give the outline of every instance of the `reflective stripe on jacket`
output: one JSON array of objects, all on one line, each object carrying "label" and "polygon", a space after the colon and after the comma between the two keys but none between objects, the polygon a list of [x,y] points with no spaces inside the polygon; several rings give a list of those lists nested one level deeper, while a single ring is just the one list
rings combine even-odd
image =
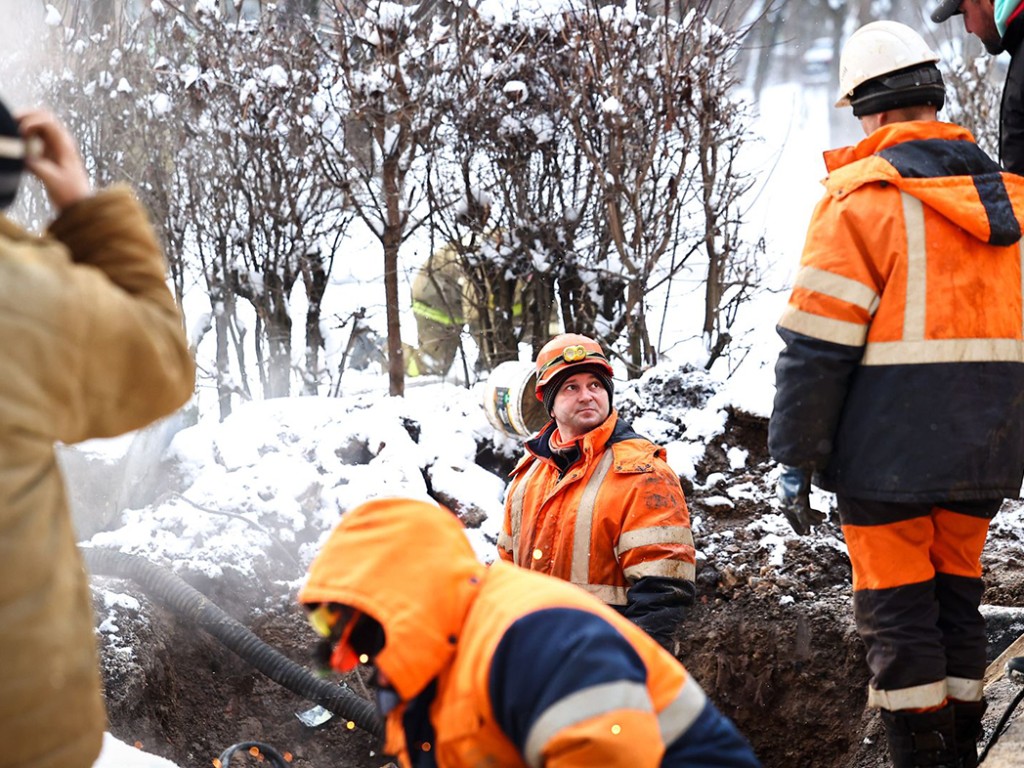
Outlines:
[{"label": "reflective stripe on jacket", "polygon": [[412,311],[417,316],[447,326],[452,325],[461,327],[466,321],[466,309],[470,304],[468,296],[464,294],[462,270],[458,250],[450,244],[433,253],[417,272],[412,285]]},{"label": "reflective stripe on jacket", "polygon": [[768,434],[771,455],[784,464],[815,467],[822,487],[856,498],[898,501],[961,500],[1018,496],[1024,469],[1024,322],[1019,217],[1024,208],[1024,178],[1004,173],[975,145],[968,131],[950,124],[928,121],[889,124],[854,147],[828,154],[827,194],[815,210],[790,302],[778,325],[786,346],[777,363],[777,392]]},{"label": "reflective stripe on jacket", "polygon": [[[636,626],[561,583],[498,562],[489,570],[459,642],[467,651],[457,657],[448,683],[435,699],[442,713],[450,713],[450,726],[462,732],[450,743],[437,742],[438,764],[457,766],[499,765],[506,766],[661,766],[666,748],[687,732],[705,706],[706,696],[684,669]],[[628,730],[632,744],[627,750],[616,744],[624,728]],[[478,692],[475,702],[464,701],[462,692]]]},{"label": "reflective stripe on jacket", "polygon": [[563,472],[555,462],[548,446],[555,425],[553,421],[527,444],[527,454],[513,472],[506,499],[505,518],[498,544],[499,555],[507,561],[569,581],[611,605],[626,606],[628,587],[647,575],[693,582],[695,574],[695,553],[688,511],[678,478],[665,461],[665,450],[638,435],[614,411],[603,424],[580,438],[580,458]]}]

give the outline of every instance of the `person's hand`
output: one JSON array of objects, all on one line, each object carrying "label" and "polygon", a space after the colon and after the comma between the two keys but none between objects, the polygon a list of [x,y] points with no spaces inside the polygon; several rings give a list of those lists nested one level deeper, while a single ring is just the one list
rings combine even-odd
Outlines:
[{"label": "person's hand", "polygon": [[826,518],[825,514],[811,507],[809,501],[811,472],[805,468],[783,466],[777,485],[777,494],[780,504],[780,509],[795,532],[801,536],[809,534],[811,527],[822,523]]},{"label": "person's hand", "polygon": [[91,194],[91,185],[77,143],[66,128],[50,112],[40,109],[23,111],[16,117],[21,134],[29,148],[25,163],[26,168],[41,181],[51,202],[58,211],[63,211]]}]

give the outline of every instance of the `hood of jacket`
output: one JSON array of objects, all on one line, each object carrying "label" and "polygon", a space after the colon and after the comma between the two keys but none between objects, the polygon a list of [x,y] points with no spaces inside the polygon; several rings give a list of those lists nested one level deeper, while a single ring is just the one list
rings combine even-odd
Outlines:
[{"label": "hood of jacket", "polygon": [[1021,18],[1022,7],[1023,3],[1019,0],[994,0],[994,7],[993,12],[994,20],[997,30],[1004,41],[1004,50],[1006,50],[1005,43],[1008,31],[1011,24]]},{"label": "hood of jacket", "polygon": [[1024,211],[1024,177],[1003,173],[997,164],[977,146],[970,132],[956,125],[935,121],[905,121],[882,126],[856,145],[826,152],[825,159],[829,174],[824,183],[829,194],[840,200],[865,184],[880,182],[891,184],[922,202],[982,242],[1003,247],[1020,241],[1021,233],[1018,216]]},{"label": "hood of jacket", "polygon": [[486,568],[477,558],[459,519],[450,511],[431,502],[396,498],[372,500],[345,513],[311,564],[306,582],[298,594],[299,603],[335,602],[359,609],[382,624],[385,635],[385,645],[374,664],[385,673],[403,700],[411,700],[451,664],[465,617],[477,594]]}]

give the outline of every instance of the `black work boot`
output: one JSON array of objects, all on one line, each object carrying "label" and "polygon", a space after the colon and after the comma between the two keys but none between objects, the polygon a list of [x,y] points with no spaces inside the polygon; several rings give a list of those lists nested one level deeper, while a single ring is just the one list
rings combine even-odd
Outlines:
[{"label": "black work boot", "polygon": [[983,732],[982,719],[987,707],[987,702],[983,700],[971,702],[952,700],[951,705],[954,712],[954,727],[957,750],[960,761],[960,768],[978,768],[978,754],[977,743]]},{"label": "black work boot", "polygon": [[885,731],[894,768],[960,768],[961,763],[956,750],[954,708],[947,705],[941,709],[929,712],[895,711],[881,710],[881,718]]}]

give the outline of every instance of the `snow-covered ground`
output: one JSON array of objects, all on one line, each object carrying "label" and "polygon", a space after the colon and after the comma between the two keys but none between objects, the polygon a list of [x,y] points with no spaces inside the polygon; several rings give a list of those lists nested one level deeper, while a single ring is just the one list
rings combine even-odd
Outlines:
[{"label": "snow-covered ground", "polygon": [[[182,474],[174,484],[183,489],[126,512],[120,526],[95,535],[83,545],[115,547],[177,570],[199,572],[215,580],[226,566],[243,575],[258,569],[275,543],[294,541],[295,532],[313,524],[322,532],[319,539],[303,546],[300,565],[280,589],[293,596],[318,545],[343,510],[379,494],[427,497],[426,473],[432,489],[486,515],[482,525],[468,533],[482,559],[491,560],[502,509],[503,480],[475,464],[477,436],[484,432],[513,456],[519,453],[519,441],[502,436],[486,419],[483,402],[488,390],[484,382],[470,388],[436,378],[411,381],[404,398],[387,397],[387,377],[372,369],[346,372],[342,398],[296,398],[244,404],[221,424],[211,402],[201,401],[199,424],[177,432],[162,459]],[[725,409],[731,405],[762,417],[770,414],[773,391],[773,364],[780,345],[773,328],[786,300],[788,282],[797,264],[807,221],[820,192],[827,130],[827,94],[819,90],[784,85],[765,91],[761,117],[754,128],[762,140],[750,147],[748,163],[758,180],[747,217],[750,237],[765,236],[767,243],[767,289],[741,314],[736,335],[751,349],[734,370],[713,371],[719,391],[706,406],[685,414],[686,438],[667,443],[669,462],[680,475],[694,481],[695,465],[707,443],[725,428]],[[109,736],[97,768],[166,768],[170,763]],[[107,614],[97,617],[102,643],[119,645],[119,618],[133,598],[113,593],[103,594]],[[94,459],[116,461],[132,444],[125,438],[77,447]],[[633,426],[657,440],[661,438],[657,413],[636,420]],[[778,544],[789,532],[780,518],[766,521],[765,534]],[[364,463],[347,460],[345,446],[368,445],[374,457]],[[684,345],[651,374],[700,361],[684,359]],[[421,431],[413,441],[404,424],[418,423]],[[365,291],[362,274],[350,283]],[[616,397],[629,397],[628,388],[621,385]],[[363,269],[370,260],[355,260]],[[742,465],[743,455],[730,458]]]},{"label": "snow-covered ground", "polygon": [[105,734],[102,750],[98,759],[94,764],[95,768],[176,768],[176,764],[155,755],[147,753],[142,749],[135,746],[131,746],[115,738],[109,732]]}]

